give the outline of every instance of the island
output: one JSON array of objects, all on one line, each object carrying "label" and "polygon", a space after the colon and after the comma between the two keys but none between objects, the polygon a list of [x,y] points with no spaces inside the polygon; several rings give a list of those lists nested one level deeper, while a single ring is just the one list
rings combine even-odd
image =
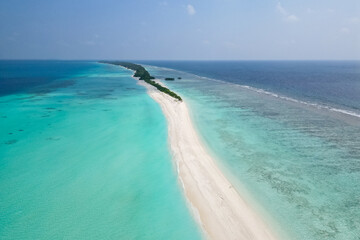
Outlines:
[{"label": "island", "polygon": [[184,195],[197,222],[207,239],[233,239],[256,240],[278,240],[277,235],[270,229],[261,216],[238,192],[218,165],[214,157],[209,153],[208,149],[199,136],[191,119],[190,112],[185,101],[181,101],[179,96],[168,89],[153,81],[154,78],[141,65],[125,62],[104,62],[128,68],[135,71],[134,77],[139,77],[139,84],[145,87],[149,96],[159,104],[167,120],[169,145],[179,181],[179,183],[183,190]]},{"label": "island", "polygon": [[172,78],[168,77],[164,79],[167,81],[174,81],[175,79],[176,78]]},{"label": "island", "polygon": [[154,81],[153,82],[154,77],[149,74],[149,73],[143,66],[136,64],[128,62],[114,61],[100,61],[100,63],[104,63],[109,64],[121,66],[131,70],[135,71],[134,77],[139,77],[139,80],[143,80],[147,83],[153,86],[159,90],[160,91],[167,94],[176,99],[182,102],[182,98],[178,95],[172,91],[165,87]]}]

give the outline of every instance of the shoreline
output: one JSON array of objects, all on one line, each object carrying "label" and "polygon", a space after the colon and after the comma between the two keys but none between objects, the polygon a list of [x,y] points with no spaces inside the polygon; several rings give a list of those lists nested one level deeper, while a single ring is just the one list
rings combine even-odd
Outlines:
[{"label": "shoreline", "polygon": [[146,87],[148,93],[160,106],[168,122],[168,134],[172,157],[177,169],[178,177],[183,189],[186,198],[191,207],[193,215],[203,231],[204,235],[209,239],[233,239],[256,240],[278,239],[269,227],[251,207],[249,204],[244,201],[216,164],[215,160],[211,157],[202,143],[194,127],[187,107],[184,101],[180,102],[159,91],[154,87],[134,77],[137,81],[139,85]]}]

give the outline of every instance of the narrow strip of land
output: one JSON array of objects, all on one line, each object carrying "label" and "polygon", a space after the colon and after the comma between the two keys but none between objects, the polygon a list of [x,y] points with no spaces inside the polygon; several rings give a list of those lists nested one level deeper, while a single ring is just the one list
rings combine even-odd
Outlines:
[{"label": "narrow strip of land", "polygon": [[130,63],[118,62],[103,62],[122,66],[135,71],[134,78],[138,80],[150,80],[137,82],[146,87],[149,95],[157,102],[159,103],[167,120],[170,145],[173,158],[176,164],[178,175],[187,199],[191,207],[193,214],[203,230],[208,239],[225,240],[273,240],[278,239],[275,235],[263,220],[243,198],[239,194],[217,166],[214,160],[208,153],[199,138],[193,125],[185,102],[173,95],[177,95],[161,84],[152,80],[153,78],[142,66]]},{"label": "narrow strip of land", "polygon": [[[159,91],[163,92],[176,99],[180,101],[182,101],[181,97],[167,88],[153,81],[154,77],[150,75],[148,71],[142,66],[137,64],[127,62],[115,61],[100,61],[100,63],[104,63],[121,66],[131,70],[135,71],[134,77],[138,77],[140,79],[138,80],[143,80],[147,83],[153,86],[159,90]],[[171,78],[166,78],[169,79]]]},{"label": "narrow strip of land", "polygon": [[208,153],[199,138],[190,118],[185,101],[177,101],[153,87],[144,83],[139,80],[139,84],[143,85],[148,89],[148,93],[153,99],[159,103],[166,117],[168,124],[169,140],[173,158],[176,164],[179,178],[182,184],[187,199],[190,204],[195,216],[205,233],[208,239],[217,239],[221,240],[225,239],[260,240],[272,240],[277,239],[274,234],[260,217],[238,193],[220,170],[213,159]]}]

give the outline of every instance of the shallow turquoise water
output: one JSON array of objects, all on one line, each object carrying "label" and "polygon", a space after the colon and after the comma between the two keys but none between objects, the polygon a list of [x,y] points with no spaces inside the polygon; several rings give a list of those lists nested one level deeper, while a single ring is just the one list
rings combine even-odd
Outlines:
[{"label": "shallow turquoise water", "polygon": [[226,170],[241,194],[254,204],[254,207],[266,217],[269,223],[288,239],[309,239],[320,240],[324,239],[349,240],[359,240],[360,231],[360,118],[338,113],[283,99],[258,91],[254,91],[236,84],[213,80],[174,70],[155,67],[147,67],[153,75],[162,79],[166,77],[183,77],[174,81],[164,81],[169,87],[183,97],[190,107],[194,121],[204,141]]},{"label": "shallow turquoise water", "polygon": [[71,80],[73,85],[44,91],[12,94],[0,97],[0,239],[201,239],[200,233],[187,207],[176,177],[176,173],[168,150],[166,122],[160,108],[131,77],[131,72],[117,67],[92,63],[83,63],[83,69],[56,81],[66,81]]}]

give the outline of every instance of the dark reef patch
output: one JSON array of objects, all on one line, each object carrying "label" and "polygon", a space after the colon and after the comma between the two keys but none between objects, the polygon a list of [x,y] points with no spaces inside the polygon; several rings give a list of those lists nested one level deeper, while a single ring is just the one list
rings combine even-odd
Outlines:
[{"label": "dark reef patch", "polygon": [[62,138],[58,137],[49,137],[45,139],[48,141],[58,141]]},{"label": "dark reef patch", "polygon": [[14,144],[19,141],[15,139],[13,139],[11,140],[5,141],[4,144],[9,145]]},{"label": "dark reef patch", "polygon": [[20,97],[13,100],[19,100],[17,101],[21,100],[25,100],[32,99],[36,97],[35,95],[31,95],[33,96],[21,97]]},{"label": "dark reef patch", "polygon": [[40,96],[47,94],[57,89],[61,88],[65,88],[71,86],[75,84],[75,80],[59,80],[40,86],[34,88],[30,90],[30,93],[34,93]]}]

